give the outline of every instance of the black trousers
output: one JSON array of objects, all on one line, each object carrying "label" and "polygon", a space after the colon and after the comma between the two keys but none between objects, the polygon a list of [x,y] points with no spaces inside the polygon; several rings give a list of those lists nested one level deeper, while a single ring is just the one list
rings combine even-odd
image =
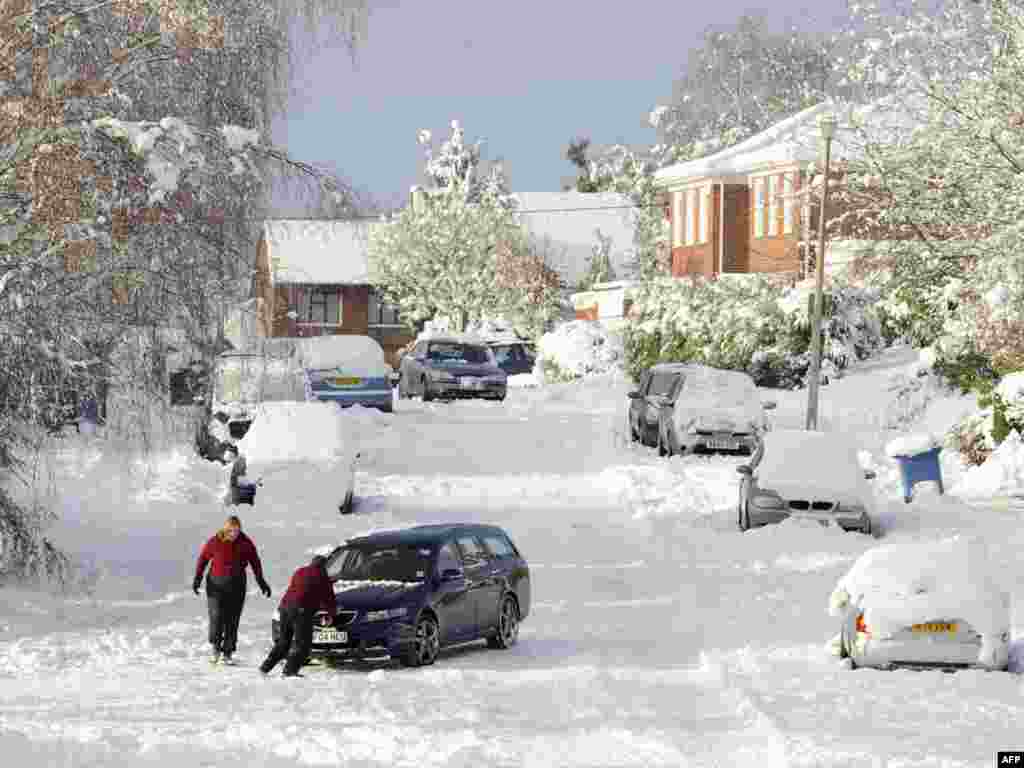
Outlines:
[{"label": "black trousers", "polygon": [[314,611],[291,605],[285,607],[279,607],[280,621],[280,630],[278,638],[267,657],[261,666],[261,670],[268,673],[283,659],[287,657],[284,674],[297,674],[309,656],[312,640]]},{"label": "black trousers", "polygon": [[215,651],[230,655],[236,651],[238,628],[246,595],[247,583],[244,573],[238,576],[222,577],[207,576],[206,589],[208,600],[209,628],[209,640]]}]

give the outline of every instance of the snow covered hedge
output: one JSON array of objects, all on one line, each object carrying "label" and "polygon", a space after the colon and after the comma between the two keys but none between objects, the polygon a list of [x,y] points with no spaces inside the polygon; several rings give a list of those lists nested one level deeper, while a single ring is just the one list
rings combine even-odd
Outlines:
[{"label": "snow covered hedge", "polygon": [[[802,284],[790,288],[777,278],[759,275],[725,275],[716,280],[664,278],[640,287],[633,310],[637,318],[628,327],[624,338],[628,372],[636,381],[644,369],[658,361],[694,361],[720,368],[747,371],[761,386],[790,387],[802,384],[809,367],[811,286]],[[825,313],[826,332],[822,376],[836,376],[852,361],[865,358],[885,345],[881,323],[872,306],[877,297],[871,291],[837,282],[827,289]]]},{"label": "snow covered hedge", "polygon": [[621,338],[597,321],[575,320],[560,325],[553,331],[544,334],[538,341],[535,374],[543,383],[569,381],[590,375],[610,373],[622,369],[624,354]]},{"label": "snow covered hedge", "polygon": [[947,436],[947,442],[958,450],[967,464],[980,467],[1015,431],[1018,435],[1024,435],[1024,371],[1009,374],[1001,379],[997,385],[988,387],[978,399],[982,409],[956,425]]}]

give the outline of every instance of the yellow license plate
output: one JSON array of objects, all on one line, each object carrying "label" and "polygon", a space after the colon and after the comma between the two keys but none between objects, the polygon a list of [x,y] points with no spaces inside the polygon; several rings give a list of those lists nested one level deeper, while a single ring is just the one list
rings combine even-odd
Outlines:
[{"label": "yellow license plate", "polygon": [[332,383],[338,387],[359,385],[361,383],[361,379],[357,377],[334,377]]},{"label": "yellow license plate", "polygon": [[911,631],[917,633],[926,633],[930,634],[945,633],[956,633],[958,624],[945,622],[930,622],[926,623],[912,625]]}]

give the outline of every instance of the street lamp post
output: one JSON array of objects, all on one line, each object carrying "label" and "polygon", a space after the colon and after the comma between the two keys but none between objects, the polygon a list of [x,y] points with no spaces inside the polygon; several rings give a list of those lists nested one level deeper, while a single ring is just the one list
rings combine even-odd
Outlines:
[{"label": "street lamp post", "polygon": [[806,426],[807,430],[817,430],[822,346],[823,284],[825,260],[825,241],[826,209],[828,197],[831,143],[835,132],[837,121],[834,115],[826,114],[820,119],[819,124],[821,136],[824,141],[824,172],[819,221],[819,239],[816,257],[815,279],[815,298],[811,321],[812,345]]}]

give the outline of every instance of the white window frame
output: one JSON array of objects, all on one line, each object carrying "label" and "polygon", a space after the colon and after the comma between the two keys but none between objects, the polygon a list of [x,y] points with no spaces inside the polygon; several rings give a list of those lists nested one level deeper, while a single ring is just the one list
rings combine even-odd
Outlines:
[{"label": "white window frame", "polygon": [[794,174],[790,172],[783,175],[783,234],[791,234],[794,230],[794,216],[795,210],[794,187]]},{"label": "white window frame", "polygon": [[779,193],[778,176],[774,174],[768,177],[768,232],[769,236],[777,236],[779,233],[778,216],[779,210]]},{"label": "white window frame", "polygon": [[760,177],[753,180],[754,194],[754,237],[761,238],[765,236],[764,219],[765,206],[764,193],[764,178]]},{"label": "white window frame", "polygon": [[681,191],[676,191],[672,193],[672,203],[673,207],[672,224],[673,224],[672,241],[673,247],[677,247],[683,245],[683,237],[685,222],[685,210],[682,203],[684,193]]},{"label": "white window frame", "polygon": [[698,205],[698,241],[703,244],[708,242],[708,219],[710,212],[710,193],[711,189],[710,185],[706,185],[699,190],[698,195],[699,204]]},{"label": "white window frame", "polygon": [[696,190],[690,189],[686,191],[686,209],[687,213],[686,228],[686,245],[693,245],[696,240]]}]

